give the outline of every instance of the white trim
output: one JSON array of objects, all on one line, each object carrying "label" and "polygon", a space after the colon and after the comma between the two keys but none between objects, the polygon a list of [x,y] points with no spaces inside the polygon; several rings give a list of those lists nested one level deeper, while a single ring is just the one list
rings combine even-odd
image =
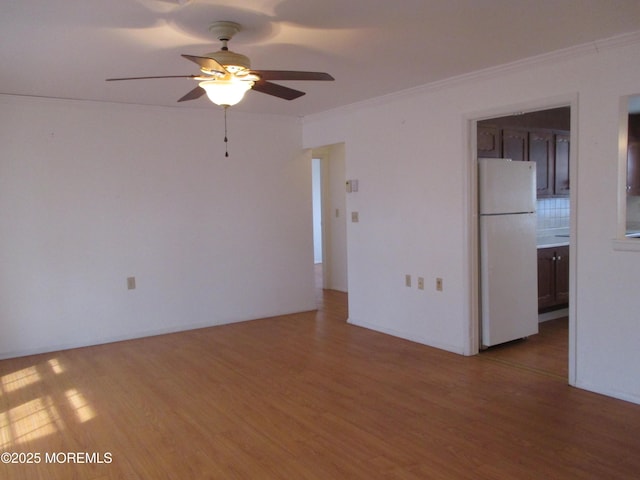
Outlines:
[{"label": "white trim", "polygon": [[569,103],[571,108],[570,131],[570,158],[569,173],[571,181],[570,206],[570,237],[569,248],[570,252],[569,279],[569,312],[568,319],[569,323],[568,368],[568,383],[575,387],[577,380],[577,349],[578,329],[579,325],[577,321],[578,315],[577,304],[578,290],[577,286],[578,258],[578,251],[579,239],[577,235],[578,229],[578,170],[579,166],[578,161],[579,156],[578,151],[579,147],[578,132],[579,128],[578,121],[579,98],[576,92]]},{"label": "white trim", "polygon": [[626,401],[637,404],[640,404],[640,396],[634,395],[627,392],[622,392],[617,390],[613,390],[608,388],[602,388],[598,385],[591,384],[590,382],[579,382],[573,386],[578,388],[596,393],[621,400]]},{"label": "white trim", "polygon": [[434,342],[430,339],[422,336],[417,336],[412,333],[410,334],[404,331],[380,326],[380,325],[367,322],[362,322],[354,320],[351,317],[347,319],[347,323],[353,326],[364,328],[379,333],[387,334],[388,335],[431,347],[457,354],[464,354],[464,353],[459,346],[446,343]]},{"label": "white trim", "polygon": [[[337,114],[344,114],[363,107],[382,105],[406,97],[411,97],[456,85],[472,82],[482,79],[498,78],[507,73],[527,70],[535,65],[559,63],[567,59],[574,59],[578,56],[592,54],[597,54],[604,50],[615,48],[626,45],[640,43],[640,30],[570,47],[534,56],[487,68],[466,73],[384,95],[304,116],[303,120],[315,121],[324,118],[332,118]],[[513,112],[502,112],[503,116]]]},{"label": "white trim", "polygon": [[540,323],[561,318],[568,316],[568,308],[564,308],[555,310],[538,314],[538,322]]},{"label": "white trim", "polygon": [[634,252],[640,252],[640,239],[636,238],[631,239],[630,237],[626,239],[612,239],[612,246],[615,251]]},{"label": "white trim", "polygon": [[[48,105],[67,106],[72,105],[74,109],[83,109],[98,110],[102,113],[105,105],[120,111],[133,111],[137,112],[147,110],[153,111],[170,109],[185,115],[195,115],[197,111],[199,115],[203,115],[210,119],[211,111],[210,105],[205,108],[201,108],[179,104],[177,105],[157,105],[127,102],[120,102],[101,100],[70,98],[4,93],[0,92],[0,104],[21,105],[26,105],[40,107],[44,104]],[[271,122],[290,122],[295,116],[289,115],[266,113],[254,113],[238,110],[234,110],[234,118],[252,118],[261,117],[267,119]],[[297,124],[302,126],[303,118],[297,117]]]},{"label": "white trim", "polygon": [[[261,320],[269,317],[257,317],[255,318],[237,318],[215,323],[207,322],[199,322],[176,326],[171,326],[139,330],[130,334],[109,336],[98,338],[94,338],[71,342],[10,351],[0,352],[0,360],[43,354],[60,352],[72,349],[97,346],[125,341],[141,339],[169,334],[180,333],[249,321]],[[268,316],[288,315],[292,313],[301,313],[314,310],[303,310],[303,311],[270,315]]]},{"label": "white trim", "polygon": [[467,249],[463,254],[465,264],[467,268],[467,275],[470,280],[466,286],[467,290],[466,297],[470,300],[465,304],[466,316],[469,320],[464,337],[464,355],[475,355],[479,353],[480,337],[479,292],[479,262],[477,186],[478,182],[476,158],[477,154],[477,120],[466,117],[464,121],[463,138],[466,150],[471,152],[471,160],[463,164],[463,179],[467,179],[463,187],[463,192],[467,192],[464,201],[467,206],[468,222],[463,223],[467,240]]}]

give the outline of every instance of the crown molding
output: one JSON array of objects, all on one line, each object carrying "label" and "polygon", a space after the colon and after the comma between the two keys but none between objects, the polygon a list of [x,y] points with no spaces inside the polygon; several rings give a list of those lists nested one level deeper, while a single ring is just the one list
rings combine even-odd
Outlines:
[{"label": "crown molding", "polygon": [[505,74],[527,69],[535,65],[552,64],[590,54],[598,54],[604,51],[640,43],[640,30],[594,41],[534,56],[521,59],[511,62],[459,75],[392,93],[358,102],[303,117],[311,121],[318,120],[338,114],[348,113],[360,108],[389,103],[396,100],[475,81],[501,76]]}]

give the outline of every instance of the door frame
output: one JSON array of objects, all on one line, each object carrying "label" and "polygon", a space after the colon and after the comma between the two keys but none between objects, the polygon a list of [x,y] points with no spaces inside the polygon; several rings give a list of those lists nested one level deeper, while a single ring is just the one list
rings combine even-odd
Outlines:
[{"label": "door frame", "polygon": [[321,213],[321,220],[322,266],[323,271],[322,278],[322,288],[326,290],[331,283],[332,271],[332,257],[329,226],[326,217],[330,204],[330,195],[328,183],[328,179],[329,145],[312,149],[311,159],[318,159],[320,163],[320,191]]},{"label": "door frame", "polygon": [[576,350],[578,326],[577,297],[578,241],[577,232],[578,206],[577,202],[578,194],[578,164],[578,93],[519,103],[469,113],[464,118],[466,135],[464,139],[468,160],[464,163],[466,183],[465,187],[467,210],[466,237],[468,242],[466,264],[468,268],[468,328],[464,350],[464,355],[475,355],[479,353],[480,331],[480,289],[478,190],[477,155],[477,125],[478,121],[520,113],[530,112],[568,106],[571,110],[570,131],[571,146],[569,171],[572,181],[570,197],[571,214],[570,219],[569,316],[568,384],[575,386],[577,377]]},{"label": "door frame", "polygon": [[[323,261],[323,288],[347,292],[348,286],[348,252],[346,214],[346,192],[344,186],[344,171],[338,179],[335,173],[336,160],[333,156],[336,148],[340,146],[344,147],[344,142],[311,148],[311,159],[316,158],[320,159],[320,173],[322,212],[322,239]],[[343,161],[346,169],[346,149]],[[334,214],[335,210],[339,210],[339,215]],[[341,227],[335,224],[341,222]]]}]

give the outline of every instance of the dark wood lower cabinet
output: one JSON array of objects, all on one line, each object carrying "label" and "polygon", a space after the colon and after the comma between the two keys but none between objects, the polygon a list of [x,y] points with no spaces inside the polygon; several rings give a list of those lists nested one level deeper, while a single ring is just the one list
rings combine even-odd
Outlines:
[{"label": "dark wood lower cabinet", "polygon": [[538,306],[539,310],[549,310],[566,306],[568,304],[569,292],[569,246],[562,246],[560,247],[544,248],[538,249]]},{"label": "dark wood lower cabinet", "polygon": [[555,249],[551,248],[546,248],[544,249],[538,249],[538,277],[537,281],[538,285],[538,309],[540,310],[552,306],[555,302]]}]

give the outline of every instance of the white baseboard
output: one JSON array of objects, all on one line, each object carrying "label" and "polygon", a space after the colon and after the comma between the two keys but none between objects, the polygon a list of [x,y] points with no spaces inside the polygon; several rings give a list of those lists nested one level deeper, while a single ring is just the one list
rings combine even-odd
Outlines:
[{"label": "white baseboard", "polygon": [[564,317],[567,317],[569,313],[567,307],[562,309],[556,310],[539,314],[538,315],[538,319],[539,323],[546,321]]}]

